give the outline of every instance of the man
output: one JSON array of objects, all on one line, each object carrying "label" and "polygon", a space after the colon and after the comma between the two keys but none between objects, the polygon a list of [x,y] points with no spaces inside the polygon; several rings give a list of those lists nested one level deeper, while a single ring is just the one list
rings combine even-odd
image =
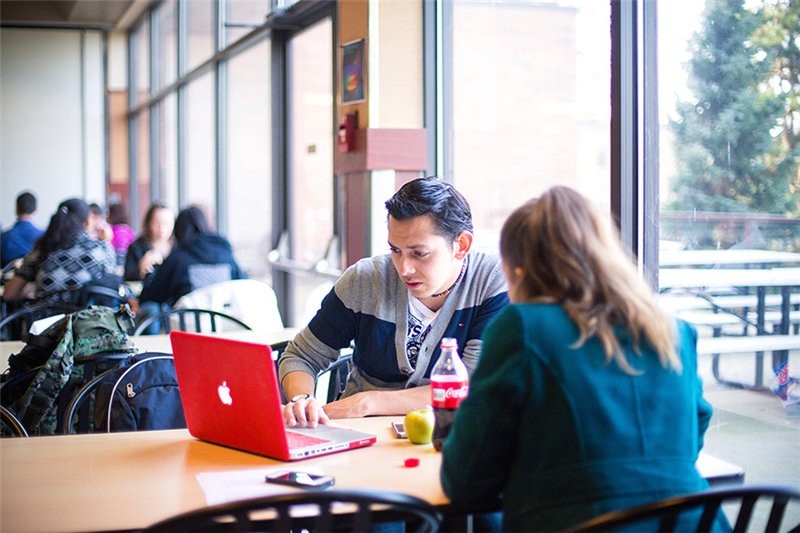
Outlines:
[{"label": "man", "polygon": [[[360,260],[347,269],[324,300],[316,315],[288,346],[280,360],[279,377],[288,403],[283,407],[286,424],[313,427],[330,419],[376,415],[401,415],[430,403],[429,375],[440,353],[439,345],[442,337],[455,337],[458,341],[460,354],[471,373],[477,364],[481,348],[481,335],[486,324],[509,301],[499,259],[495,256],[469,251],[474,239],[470,208],[464,197],[449,184],[437,178],[422,178],[407,183],[387,202],[389,254]],[[349,346],[354,340],[353,366],[341,399],[321,406],[313,396],[316,375],[338,359],[341,349]]]},{"label": "man", "polygon": [[16,214],[17,222],[0,236],[0,266],[8,265],[12,261],[22,258],[31,251],[36,240],[43,234],[43,230],[35,226],[33,222],[33,216],[37,208],[37,199],[31,192],[23,192],[16,197]]}]

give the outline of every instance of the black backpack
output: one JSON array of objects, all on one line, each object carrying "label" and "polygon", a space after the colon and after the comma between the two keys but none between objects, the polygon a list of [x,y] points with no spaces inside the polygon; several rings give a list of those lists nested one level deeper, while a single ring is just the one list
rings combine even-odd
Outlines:
[{"label": "black backpack", "polygon": [[180,397],[173,359],[172,355],[164,354],[143,353],[135,355],[122,367],[113,369],[104,373],[98,386],[94,401],[94,431],[110,432],[186,428],[186,423]]}]

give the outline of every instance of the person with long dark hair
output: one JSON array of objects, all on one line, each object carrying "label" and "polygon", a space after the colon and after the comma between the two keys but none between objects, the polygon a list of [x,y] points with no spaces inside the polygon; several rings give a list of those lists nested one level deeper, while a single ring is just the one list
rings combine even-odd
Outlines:
[{"label": "person with long dark hair", "polygon": [[149,206],[144,217],[141,234],[128,246],[125,258],[124,276],[126,281],[140,281],[151,275],[170,253],[172,248],[172,234],[174,227],[175,217],[173,211],[164,204],[159,202],[154,202]]},{"label": "person with long dark hair", "polygon": [[25,257],[12,278],[5,283],[4,298],[11,301],[33,299],[38,303],[60,303],[77,304],[80,299],[80,289],[86,285],[115,273],[116,260],[114,251],[109,242],[90,238],[87,232],[89,208],[82,199],[72,198],[62,202],[52,216],[45,232],[36,242],[32,251]]},{"label": "person with long dark hair", "polygon": [[243,279],[247,277],[234,258],[231,245],[227,239],[213,231],[204,212],[198,206],[190,206],[180,211],[174,226],[174,245],[170,254],[151,276],[146,278],[140,298],[140,302],[154,302],[171,306],[182,296],[198,288],[213,283],[236,279]]}]

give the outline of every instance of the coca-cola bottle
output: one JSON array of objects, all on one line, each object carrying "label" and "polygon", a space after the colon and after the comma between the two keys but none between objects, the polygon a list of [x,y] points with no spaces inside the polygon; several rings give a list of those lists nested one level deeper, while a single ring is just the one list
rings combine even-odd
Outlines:
[{"label": "coca-cola bottle", "polygon": [[431,373],[430,379],[431,385],[431,402],[435,416],[435,422],[432,440],[435,450],[440,451],[449,431],[455,415],[456,410],[463,399],[467,396],[469,384],[469,377],[468,372],[458,353],[458,346],[455,338],[441,338],[441,353]]}]

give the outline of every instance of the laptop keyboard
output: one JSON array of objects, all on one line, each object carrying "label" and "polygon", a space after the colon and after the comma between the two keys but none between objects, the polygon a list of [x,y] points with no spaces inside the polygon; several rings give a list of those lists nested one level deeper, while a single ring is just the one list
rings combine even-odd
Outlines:
[{"label": "laptop keyboard", "polygon": [[295,449],[329,442],[331,441],[329,439],[321,438],[302,433],[291,431],[287,431],[286,434],[288,442],[289,448]]}]

